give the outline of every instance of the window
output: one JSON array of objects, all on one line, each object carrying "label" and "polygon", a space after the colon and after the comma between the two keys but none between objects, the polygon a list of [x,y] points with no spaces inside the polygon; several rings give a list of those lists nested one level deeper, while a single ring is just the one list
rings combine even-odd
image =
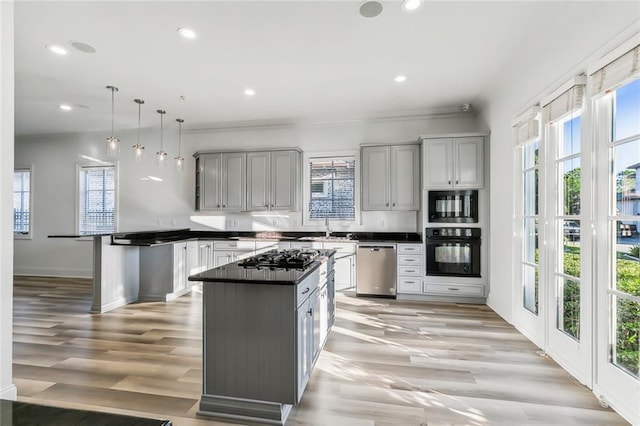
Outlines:
[{"label": "window", "polygon": [[640,328],[640,255],[638,250],[640,242],[640,180],[638,176],[640,169],[640,78],[613,91],[609,99],[612,105],[611,130],[612,140],[609,144],[609,160],[611,167],[609,186],[610,190],[609,201],[611,208],[609,218],[610,240],[609,238],[611,279],[609,288],[611,316],[613,332],[611,336],[612,362],[617,366],[637,378],[640,374],[639,348]]},{"label": "window", "polygon": [[334,220],[355,221],[355,202],[356,196],[355,173],[355,160],[352,156],[348,158],[309,158],[310,182],[309,215],[310,220],[327,218]]},{"label": "window", "polygon": [[102,166],[98,167],[80,167],[79,176],[79,219],[78,228],[80,235],[89,235],[105,233],[110,233],[115,231],[115,201],[116,197],[115,182],[115,166]]},{"label": "window", "polygon": [[31,169],[20,169],[14,171],[13,194],[13,231],[15,236],[27,237],[31,234],[30,199]]},{"label": "window", "polygon": [[539,201],[539,140],[535,139],[524,144],[522,159],[522,174],[523,214],[522,218],[523,236],[523,252],[524,256],[522,260],[523,274],[523,306],[532,313],[538,315],[539,299]]}]

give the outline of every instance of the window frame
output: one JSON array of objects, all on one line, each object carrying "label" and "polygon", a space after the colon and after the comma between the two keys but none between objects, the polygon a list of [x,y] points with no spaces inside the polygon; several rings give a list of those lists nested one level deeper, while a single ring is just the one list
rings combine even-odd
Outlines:
[{"label": "window frame", "polygon": [[116,232],[118,228],[119,196],[119,171],[117,163],[108,163],[106,162],[102,164],[76,164],[76,188],[75,193],[76,197],[75,218],[75,231],[77,234],[79,240],[83,240],[92,241],[95,235],[101,235],[104,233],[92,234],[81,232],[81,215],[80,210],[82,206],[83,191],[82,188],[82,174],[85,170],[90,169],[108,168],[111,167],[114,169],[114,222],[113,229],[110,233]]},{"label": "window frame", "polygon": [[310,217],[310,212],[309,205],[311,198],[311,189],[310,164],[313,161],[326,160],[337,160],[354,161],[355,166],[354,175],[354,220],[342,219],[330,219],[331,224],[337,224],[338,226],[361,225],[360,196],[360,159],[358,151],[343,151],[337,152],[333,151],[331,152],[305,152],[303,158],[304,165],[303,170],[303,225],[314,226],[324,226],[325,222],[324,218],[315,219]]},{"label": "window frame", "polygon": [[29,172],[29,228],[27,234],[13,232],[14,239],[23,240],[29,240],[33,239],[33,198],[34,200],[33,191],[33,180],[34,174],[33,169],[33,165],[25,167],[15,167],[13,172]]}]

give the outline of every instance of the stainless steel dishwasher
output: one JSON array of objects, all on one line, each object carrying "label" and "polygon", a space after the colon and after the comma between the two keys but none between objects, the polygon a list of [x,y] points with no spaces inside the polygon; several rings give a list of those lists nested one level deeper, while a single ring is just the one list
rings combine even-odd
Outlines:
[{"label": "stainless steel dishwasher", "polygon": [[396,245],[383,243],[359,243],[357,247],[357,258],[356,256],[357,267],[356,296],[371,296],[396,298],[397,274],[397,268]]}]

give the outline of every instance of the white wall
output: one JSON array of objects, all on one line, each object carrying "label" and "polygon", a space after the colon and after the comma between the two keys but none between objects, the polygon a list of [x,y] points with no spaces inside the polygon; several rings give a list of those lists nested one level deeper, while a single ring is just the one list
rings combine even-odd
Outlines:
[{"label": "white wall", "polygon": [[11,399],[16,399],[17,391],[12,382],[12,362],[13,268],[12,260],[13,254],[12,208],[13,190],[14,115],[14,88],[13,41],[14,28],[13,23],[13,1],[0,1],[0,143],[2,155],[0,157],[0,284],[0,398]]},{"label": "white wall", "polygon": [[[490,250],[491,291],[487,303],[500,315],[512,323],[514,305],[521,302],[513,299],[513,276],[518,259],[513,258],[514,231],[513,220],[514,186],[514,142],[511,125],[513,119],[526,110],[538,103],[541,97],[548,94],[574,76],[584,73],[590,64],[638,31],[640,8],[637,2],[590,3],[589,8],[580,8],[580,12],[571,23],[572,30],[567,34],[567,40],[548,40],[545,51],[529,52],[529,61],[514,61],[494,90],[494,96],[482,111],[482,119],[491,130],[490,169],[490,227],[491,231]],[[542,31],[541,37],[546,37]]]},{"label": "white wall", "polygon": [[[440,116],[419,116],[338,123],[288,124],[220,129],[190,130],[187,116],[183,131],[183,156],[187,159],[184,173],[179,173],[172,167],[160,168],[154,164],[154,154],[159,148],[159,129],[142,129],[141,142],[146,146],[147,156],[141,165],[134,163],[127,149],[135,143],[135,131],[116,132],[123,147],[118,162],[119,187],[118,231],[129,231],[188,227],[193,229],[234,230],[320,230],[325,228],[302,227],[302,213],[285,213],[267,217],[241,213],[222,215],[196,213],[194,209],[194,152],[208,150],[233,150],[299,147],[305,152],[355,152],[363,143],[388,143],[416,141],[420,135],[479,131],[476,116],[463,114],[452,114]],[[47,235],[76,234],[76,164],[95,164],[85,157],[106,160],[104,146],[107,133],[86,134],[42,135],[17,138],[15,150],[15,167],[33,167],[32,239],[15,241],[15,272],[19,274],[81,276],[91,277],[92,270],[92,242],[73,239],[51,239]],[[419,232],[419,215],[415,212],[363,212],[361,225],[346,228],[333,225],[334,230],[353,230]],[[171,159],[176,155],[177,127],[165,126],[165,147]],[[141,180],[150,176],[157,177],[163,181]],[[167,115],[173,121],[170,110]]]}]

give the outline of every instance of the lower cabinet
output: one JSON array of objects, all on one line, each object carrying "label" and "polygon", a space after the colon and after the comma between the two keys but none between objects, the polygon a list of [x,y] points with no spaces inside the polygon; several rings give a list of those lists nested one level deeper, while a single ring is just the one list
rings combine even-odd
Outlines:
[{"label": "lower cabinet", "polygon": [[397,294],[422,294],[422,278],[424,275],[424,263],[423,244],[418,244],[398,243],[397,248]]},{"label": "lower cabinet", "polygon": [[485,286],[481,284],[435,283],[425,282],[424,287],[424,293],[427,294],[448,296],[461,297],[485,297],[484,290]]},{"label": "lower cabinet", "polygon": [[148,301],[169,301],[191,291],[191,285],[186,278],[197,268],[198,260],[198,245],[197,240],[177,243],[146,247],[140,248],[140,269],[139,300]]}]

